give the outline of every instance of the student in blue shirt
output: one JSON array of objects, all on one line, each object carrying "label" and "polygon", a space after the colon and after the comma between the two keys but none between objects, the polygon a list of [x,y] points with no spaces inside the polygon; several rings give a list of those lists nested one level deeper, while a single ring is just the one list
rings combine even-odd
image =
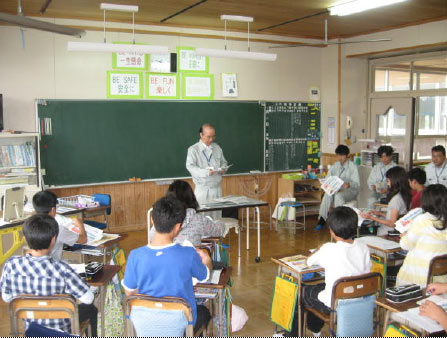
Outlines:
[{"label": "student in blue shirt", "polygon": [[154,204],[152,215],[156,232],[150,244],[131,251],[128,258],[123,284],[126,295],[143,294],[155,297],[164,297],[168,296],[182,298],[188,302],[192,309],[193,313],[195,331],[209,322],[210,316],[208,309],[204,306],[196,306],[192,278],[196,278],[200,281],[206,281],[209,277],[212,267],[211,258],[204,251],[174,243],[174,238],[178,235],[185,216],[185,208],[179,200],[173,198],[165,197],[160,199]]}]

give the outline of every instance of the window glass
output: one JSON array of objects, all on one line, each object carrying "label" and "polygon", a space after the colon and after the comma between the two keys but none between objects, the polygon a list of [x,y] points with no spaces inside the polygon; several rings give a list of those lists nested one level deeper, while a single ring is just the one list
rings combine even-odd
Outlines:
[{"label": "window glass", "polygon": [[401,136],[405,135],[406,129],[406,116],[398,114],[393,107],[390,107],[386,113],[382,115],[377,115],[378,121],[377,125],[378,129],[377,135],[382,137],[393,136]]},{"label": "window glass", "polygon": [[419,97],[419,117],[417,123],[417,135],[447,135],[447,96],[434,96],[430,97]]}]

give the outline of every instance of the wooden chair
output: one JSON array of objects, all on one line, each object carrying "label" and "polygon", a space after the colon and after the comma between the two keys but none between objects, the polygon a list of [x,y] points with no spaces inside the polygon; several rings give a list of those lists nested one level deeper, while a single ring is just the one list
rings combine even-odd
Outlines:
[{"label": "wooden chair", "polygon": [[447,275],[447,255],[441,255],[431,259],[427,278],[427,285],[431,283],[433,283],[433,278],[437,276]]},{"label": "wooden chair", "polygon": [[184,299],[175,297],[163,297],[159,298],[138,294],[139,295],[127,296],[123,301],[123,309],[126,320],[125,325],[125,336],[135,336],[135,332],[133,324],[130,319],[130,314],[133,306],[145,307],[149,309],[178,311],[179,310],[183,311],[188,324],[186,328],[186,336],[191,337],[201,334],[206,337],[207,329],[204,325],[199,331],[194,333],[193,320],[193,315],[192,310],[188,303]]},{"label": "wooden chair", "polygon": [[80,335],[87,332],[87,336],[91,336],[91,329],[89,320],[79,323],[78,307],[75,298],[70,295],[37,296],[33,295],[19,295],[21,296],[14,297],[9,304],[9,308],[11,328],[11,336],[17,336],[25,333],[21,329],[20,320],[29,319],[69,319],[71,323],[71,334]]},{"label": "wooden chair", "polygon": [[[356,276],[339,278],[335,283],[332,290],[332,301],[330,314],[327,314],[306,306],[304,308],[303,334],[305,335],[307,315],[308,312],[312,312],[316,316],[321,319],[326,323],[329,323],[329,326],[331,334],[336,333],[335,328],[337,321],[337,316],[336,309],[340,300],[359,298],[374,295],[378,296],[379,294],[382,282],[382,276],[376,272]],[[378,322],[378,312],[376,308],[374,318],[377,324]]]}]

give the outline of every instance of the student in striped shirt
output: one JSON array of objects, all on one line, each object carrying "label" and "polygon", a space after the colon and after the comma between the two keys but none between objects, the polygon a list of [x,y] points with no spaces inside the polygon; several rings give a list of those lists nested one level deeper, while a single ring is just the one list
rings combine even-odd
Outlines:
[{"label": "student in striped shirt", "polygon": [[[440,184],[435,184],[427,187],[422,194],[421,203],[424,214],[415,218],[410,226],[409,231],[401,238],[400,243],[402,249],[409,251],[397,276],[396,285],[403,285],[413,283],[417,284],[422,287],[426,287],[429,266],[431,259],[437,256],[447,254],[447,188]],[[438,282],[447,282],[446,276],[440,276]]]}]

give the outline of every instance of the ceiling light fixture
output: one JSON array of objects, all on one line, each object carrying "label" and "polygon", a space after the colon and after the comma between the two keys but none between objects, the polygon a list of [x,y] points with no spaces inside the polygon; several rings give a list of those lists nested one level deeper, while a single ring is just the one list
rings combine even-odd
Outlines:
[{"label": "ceiling light fixture", "polygon": [[[195,54],[201,56],[207,56],[225,58],[246,59],[264,61],[275,61],[277,57],[277,54],[270,53],[250,52],[250,22],[254,21],[253,17],[249,17],[232,15],[221,15],[221,20],[225,21],[224,37],[225,41],[225,45],[224,49],[197,48],[195,50]],[[227,50],[226,27],[228,21],[247,22],[248,28],[247,43],[248,51],[239,51]]]},{"label": "ceiling light fixture", "polygon": [[353,14],[372,9],[386,6],[406,1],[408,0],[373,0],[375,1],[367,0],[353,0],[346,2],[340,3],[332,6],[328,8],[331,15],[335,15],[342,16]]},{"label": "ceiling light fixture", "polygon": [[[167,46],[147,45],[143,45],[135,44],[135,13],[138,12],[138,6],[122,5],[115,4],[101,3],[100,7],[104,12],[104,30],[103,28],[104,36],[104,43],[78,42],[69,41],[67,45],[67,50],[70,51],[99,52],[114,52],[118,53],[122,52],[146,54],[167,54],[169,51]],[[107,43],[106,36],[106,10],[130,12],[132,13],[132,44],[114,43]]]}]

